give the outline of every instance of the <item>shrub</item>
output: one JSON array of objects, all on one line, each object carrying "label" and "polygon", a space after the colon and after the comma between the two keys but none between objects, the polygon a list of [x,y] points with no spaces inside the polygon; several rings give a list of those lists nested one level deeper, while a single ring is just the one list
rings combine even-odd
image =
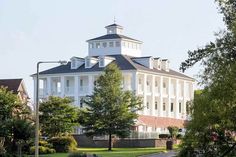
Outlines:
[{"label": "shrub", "polygon": [[182,139],[183,137],[183,135],[181,134],[179,134],[175,137],[178,139]]},{"label": "shrub", "polygon": [[[39,154],[52,154],[56,152],[55,149],[47,148],[49,147],[39,146]],[[34,154],[35,152],[35,146],[31,146],[33,147],[30,147],[30,154]]]},{"label": "shrub", "polygon": [[77,143],[73,137],[69,136],[62,136],[60,137],[55,137],[50,139],[49,142],[50,143],[51,143],[53,147],[56,151],[57,152],[67,152],[76,150],[77,144]]},{"label": "shrub", "polygon": [[168,134],[159,134],[159,138],[161,139],[170,137],[170,135]]}]

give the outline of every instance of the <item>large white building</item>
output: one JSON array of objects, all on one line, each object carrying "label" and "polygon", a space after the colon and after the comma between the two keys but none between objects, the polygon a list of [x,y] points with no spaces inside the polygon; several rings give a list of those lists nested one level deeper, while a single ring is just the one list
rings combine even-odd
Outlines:
[{"label": "large white building", "polygon": [[[74,100],[74,104],[84,108],[83,100],[86,95],[90,95],[93,91],[94,83],[106,66],[111,63],[116,63],[122,72],[123,76],[123,90],[130,90],[136,93],[136,95],[143,97],[143,103],[144,109],[139,112],[139,117],[136,125],[134,129],[139,132],[165,132],[168,125],[169,126],[174,126],[183,127],[183,126],[187,119],[186,106],[186,102],[193,99],[193,91],[194,79],[183,74],[175,71],[169,68],[169,62],[167,59],[163,59],[150,56],[141,56],[141,52],[142,42],[138,40],[122,35],[123,27],[117,24],[113,24],[105,27],[107,30],[107,34],[99,37],[88,40],[88,56],[84,58],[76,57],[72,57],[67,65],[62,65],[40,72],[40,98],[44,99],[51,95],[63,97],[69,97]],[[36,83],[35,76],[33,76],[35,86],[36,88]]]}]

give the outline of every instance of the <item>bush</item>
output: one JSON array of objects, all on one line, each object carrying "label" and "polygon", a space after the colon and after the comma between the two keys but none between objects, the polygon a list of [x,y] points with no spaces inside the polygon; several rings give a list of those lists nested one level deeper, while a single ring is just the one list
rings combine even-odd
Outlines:
[{"label": "bush", "polygon": [[60,137],[55,137],[50,139],[49,142],[50,143],[51,143],[53,147],[56,151],[57,152],[64,152],[75,151],[77,146],[77,143],[73,137],[69,136],[62,136]]},{"label": "bush", "polygon": [[179,134],[175,137],[178,139],[182,139],[183,137],[183,135],[181,134]]},{"label": "bush", "polygon": [[[49,147],[39,146],[39,154],[52,154],[56,152],[55,149],[47,148]],[[34,154],[35,152],[35,146],[31,146],[33,147],[30,147],[30,154]]]},{"label": "bush", "polygon": [[159,138],[161,139],[165,138],[163,139],[170,137],[170,135],[168,134],[159,134]]}]

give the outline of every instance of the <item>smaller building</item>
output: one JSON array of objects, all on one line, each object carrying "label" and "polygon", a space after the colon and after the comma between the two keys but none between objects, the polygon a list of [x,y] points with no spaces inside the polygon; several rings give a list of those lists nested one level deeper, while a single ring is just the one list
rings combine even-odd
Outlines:
[{"label": "smaller building", "polygon": [[29,96],[26,89],[23,79],[0,79],[0,87],[5,87],[10,91],[12,91],[15,95],[16,93],[19,99],[22,103],[27,103],[29,98]]}]

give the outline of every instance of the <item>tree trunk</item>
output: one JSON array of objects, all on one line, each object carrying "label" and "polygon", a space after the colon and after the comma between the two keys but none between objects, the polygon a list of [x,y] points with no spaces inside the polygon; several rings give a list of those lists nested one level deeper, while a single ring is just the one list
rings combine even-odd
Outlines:
[{"label": "tree trunk", "polygon": [[111,151],[112,149],[112,136],[110,132],[109,135],[109,140],[108,151]]}]

